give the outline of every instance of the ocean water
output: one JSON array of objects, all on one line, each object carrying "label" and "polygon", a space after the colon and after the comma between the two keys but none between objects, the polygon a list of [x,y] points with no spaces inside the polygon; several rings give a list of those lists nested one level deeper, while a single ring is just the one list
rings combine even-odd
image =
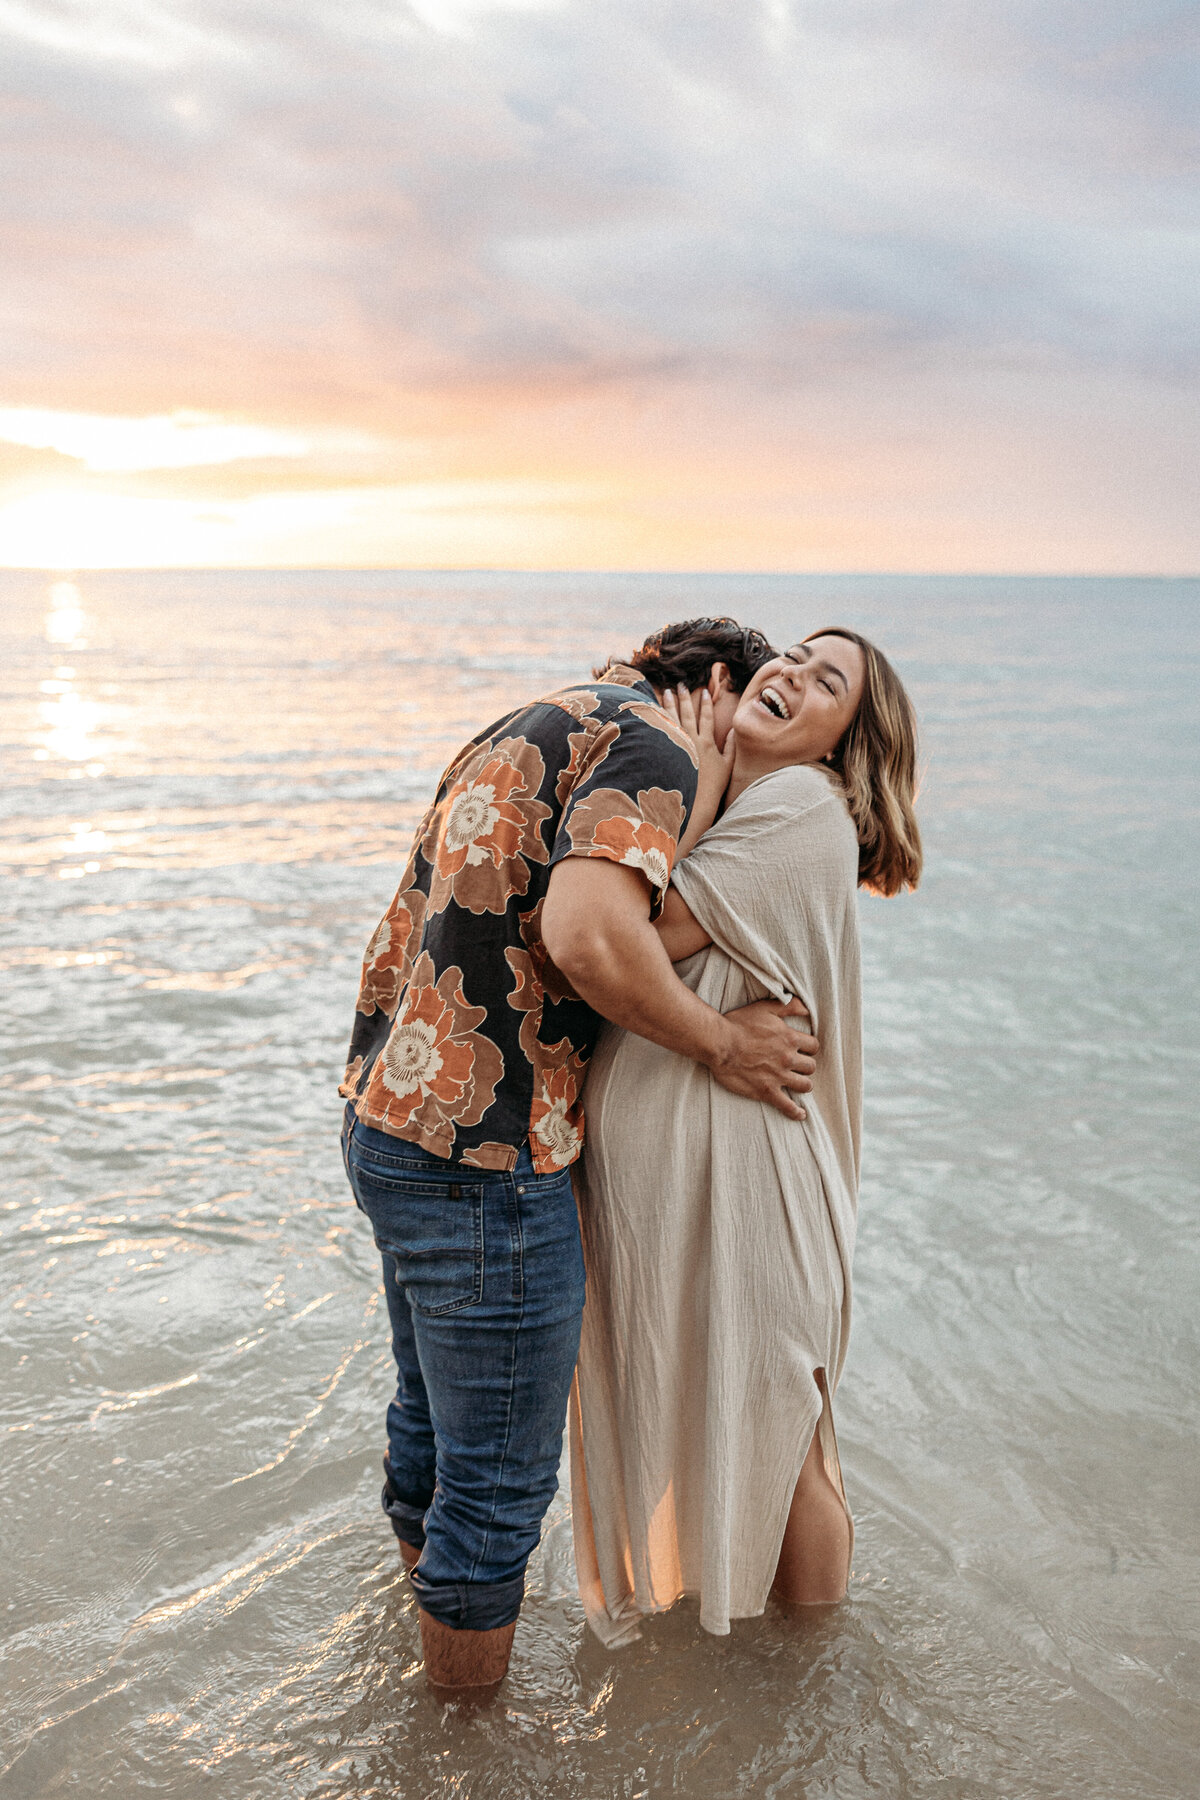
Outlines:
[{"label": "ocean water", "polygon": [[[809,1800],[1190,1800],[1200,1789],[1200,1459],[1197,1448],[1200,581],[403,575],[0,575],[0,860],[4,865],[0,1361],[3,1371],[0,1793],[4,1796],[438,1797],[805,1797]],[[567,1496],[552,1508],[500,1704],[475,1716],[434,1706],[420,1679],[416,1614],[377,1495],[390,1362],[373,1247],[340,1173],[336,1088],[365,940],[391,894],[417,814],[451,750],[514,702],[576,676],[670,618],[726,609],[786,640],[826,622],[859,625],[894,653],[923,716],[928,877],[916,897],[864,903],[868,1100],[854,1335],[838,1402],[839,1437],[859,1536],[849,1600],[803,1625],[774,1612],[712,1640],[685,1602],[616,1655],[587,1637],[574,1595]]]}]

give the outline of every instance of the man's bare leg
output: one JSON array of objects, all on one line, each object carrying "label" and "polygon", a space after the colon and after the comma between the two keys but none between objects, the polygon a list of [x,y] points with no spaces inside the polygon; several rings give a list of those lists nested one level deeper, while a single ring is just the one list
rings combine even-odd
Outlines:
[{"label": "man's bare leg", "polygon": [[826,1472],[819,1427],[814,1433],[793,1497],[772,1590],[775,1598],[792,1605],[833,1605],[844,1599],[848,1582],[851,1551],[851,1529],[843,1501]]},{"label": "man's bare leg", "polygon": [[435,1619],[422,1608],[418,1608],[427,1682],[433,1697],[440,1702],[464,1701],[476,1704],[486,1703],[494,1696],[508,1668],[516,1622],[489,1630],[454,1629]]},{"label": "man's bare leg", "polygon": [[[459,1630],[446,1626],[418,1607],[427,1682],[434,1697],[440,1702],[465,1701],[476,1704],[486,1703],[494,1696],[507,1670],[516,1623],[490,1630]],[[421,1555],[421,1550],[401,1539],[397,1540],[406,1571],[411,1572]]]}]

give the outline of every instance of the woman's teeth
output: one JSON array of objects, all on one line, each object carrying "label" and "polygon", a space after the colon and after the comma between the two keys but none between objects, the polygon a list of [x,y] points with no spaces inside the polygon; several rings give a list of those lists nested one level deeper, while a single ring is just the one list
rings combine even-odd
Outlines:
[{"label": "woman's teeth", "polygon": [[770,686],[765,686],[760,695],[760,702],[777,717],[783,720],[789,720],[791,715],[786,703],[776,689]]}]

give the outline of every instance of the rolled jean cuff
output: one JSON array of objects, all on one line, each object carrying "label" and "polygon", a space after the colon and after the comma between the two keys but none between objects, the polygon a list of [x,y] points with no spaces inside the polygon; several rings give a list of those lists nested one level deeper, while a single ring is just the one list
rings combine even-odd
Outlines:
[{"label": "rolled jean cuff", "polygon": [[421,1608],[438,1621],[454,1629],[475,1630],[490,1630],[511,1624],[518,1618],[524,1594],[524,1573],[504,1581],[488,1583],[451,1583],[430,1581],[417,1567],[410,1574],[410,1580]]},{"label": "rolled jean cuff", "polygon": [[388,1478],[384,1483],[381,1499],[383,1509],[390,1519],[396,1536],[404,1543],[418,1550],[423,1549],[426,1536],[424,1522],[427,1507],[418,1507],[406,1503],[398,1497]]}]

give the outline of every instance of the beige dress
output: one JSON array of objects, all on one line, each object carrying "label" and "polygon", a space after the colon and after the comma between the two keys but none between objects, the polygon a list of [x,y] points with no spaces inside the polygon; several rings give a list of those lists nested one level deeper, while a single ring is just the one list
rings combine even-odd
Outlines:
[{"label": "beige dress", "polygon": [[610,1647],[632,1640],[641,1616],[698,1593],[701,1625],[715,1633],[765,1609],[800,1468],[818,1425],[828,1473],[842,1493],[829,1398],[841,1372],[848,1337],[861,1115],[860,961],[856,901],[858,850],[855,832],[837,781],[819,768],[804,765],[753,782],[675,871],[674,885],[714,942],[676,968],[691,990],[722,1012],[767,995],[804,1000],[822,1045],[804,1124],[720,1087],[703,1066],[611,1026],[602,1035],[586,1084],[587,1151],[577,1174],[588,1282],[579,1365],[570,1411],[571,1482],[578,1579],[589,1623]]}]

